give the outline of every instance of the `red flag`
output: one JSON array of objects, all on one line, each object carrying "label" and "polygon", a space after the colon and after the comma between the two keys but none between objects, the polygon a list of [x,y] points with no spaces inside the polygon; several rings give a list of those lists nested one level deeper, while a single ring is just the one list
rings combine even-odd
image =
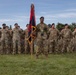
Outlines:
[{"label": "red flag", "polygon": [[35,15],[34,4],[31,4],[31,8],[30,15],[30,20],[28,30],[28,38],[29,36],[28,40],[30,44],[32,41],[32,37],[34,37],[30,34],[37,29],[36,28],[35,25],[36,27]]}]

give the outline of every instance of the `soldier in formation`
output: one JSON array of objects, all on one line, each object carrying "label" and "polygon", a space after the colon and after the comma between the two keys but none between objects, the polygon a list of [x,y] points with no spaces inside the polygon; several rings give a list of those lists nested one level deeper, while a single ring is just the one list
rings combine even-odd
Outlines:
[{"label": "soldier in formation", "polygon": [[57,51],[57,44],[59,37],[59,33],[58,29],[55,28],[55,25],[54,22],[49,30],[49,36],[48,41],[49,45],[48,43],[49,49],[49,53],[56,53]]},{"label": "soldier in formation", "polygon": [[[40,17],[40,23],[36,26],[36,30],[35,33],[31,33],[34,34],[36,37],[34,43],[34,47],[37,59],[38,57],[42,52],[47,58],[49,52],[50,53],[61,53],[72,52],[76,51],[76,27],[73,32],[71,31],[68,24],[65,24],[64,29],[63,28],[60,32],[59,30],[55,28],[55,24],[54,23],[51,25],[46,25],[44,22],[44,17]],[[25,53],[25,54],[30,53],[30,47],[28,41],[29,36],[28,35],[28,28],[29,24],[26,25],[26,29],[24,30],[22,30],[18,24],[19,23],[15,23],[14,26],[13,30],[12,28],[11,30],[6,24],[2,24],[2,26],[4,27],[0,28],[0,54],[10,54],[10,53],[14,54],[18,54]]]},{"label": "soldier in formation", "polygon": [[39,54],[43,53],[47,58],[48,52],[48,32],[49,28],[48,27],[44,22],[44,17],[40,17],[40,22],[37,26],[36,29],[37,33],[35,34],[37,34],[36,38],[37,36],[36,40],[36,44],[37,48],[36,52],[36,56],[38,59]]}]

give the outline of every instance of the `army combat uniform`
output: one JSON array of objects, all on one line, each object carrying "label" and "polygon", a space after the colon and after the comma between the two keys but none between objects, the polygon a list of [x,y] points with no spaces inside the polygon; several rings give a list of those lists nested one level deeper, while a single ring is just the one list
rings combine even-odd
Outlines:
[{"label": "army combat uniform", "polygon": [[36,50],[37,48],[36,53],[37,58],[39,55],[40,54],[42,53],[46,55],[47,57],[48,51],[48,42],[47,38],[48,30],[48,26],[44,23],[39,23],[36,28],[37,32],[36,45]]},{"label": "army combat uniform", "polygon": [[49,53],[54,53],[52,52],[56,53],[55,52],[57,53],[58,51],[57,47],[57,43],[59,36],[59,31],[55,28],[50,28],[49,31],[49,40],[48,38],[49,46]]},{"label": "army combat uniform", "polygon": [[72,38],[72,31],[68,28],[69,29],[64,29],[61,31],[61,35],[63,40],[62,52],[70,52],[70,42]]},{"label": "army combat uniform", "polygon": [[13,39],[12,37],[13,41],[13,54],[17,54],[15,53],[21,54],[21,43],[20,38],[21,30],[17,29],[19,28],[14,28],[13,31]]},{"label": "army combat uniform", "polygon": [[26,55],[28,53],[30,53],[30,49],[28,39],[28,29],[25,29],[24,33],[25,35],[25,51]]},{"label": "army combat uniform", "polygon": [[6,29],[2,29],[0,30],[1,34],[1,52],[0,53],[2,54],[7,53],[5,54],[9,54],[9,38],[8,34],[9,36],[9,31]]},{"label": "army combat uniform", "polygon": [[73,34],[73,37],[71,41],[71,52],[72,52],[76,51],[76,30],[74,30],[72,34]]}]

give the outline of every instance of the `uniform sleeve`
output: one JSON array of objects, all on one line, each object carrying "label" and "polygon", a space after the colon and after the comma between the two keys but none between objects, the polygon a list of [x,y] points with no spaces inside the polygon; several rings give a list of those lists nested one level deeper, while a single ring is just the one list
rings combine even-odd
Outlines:
[{"label": "uniform sleeve", "polygon": [[63,38],[64,32],[64,31],[63,29],[60,33],[60,37]]},{"label": "uniform sleeve", "polygon": [[70,35],[72,39],[73,36],[72,31],[70,29]]}]

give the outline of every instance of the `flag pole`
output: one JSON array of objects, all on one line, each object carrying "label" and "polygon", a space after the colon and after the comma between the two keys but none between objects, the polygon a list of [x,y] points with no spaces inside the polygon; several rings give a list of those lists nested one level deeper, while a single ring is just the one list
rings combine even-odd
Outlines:
[{"label": "flag pole", "polygon": [[[34,39],[32,38],[33,30],[33,26],[31,26],[31,45],[30,43],[31,48],[30,46],[31,52],[31,59],[33,57],[33,53],[34,45]],[[33,17],[34,15],[34,4],[31,4],[31,9],[33,9]],[[31,16],[32,16],[32,15],[31,14]]]}]

